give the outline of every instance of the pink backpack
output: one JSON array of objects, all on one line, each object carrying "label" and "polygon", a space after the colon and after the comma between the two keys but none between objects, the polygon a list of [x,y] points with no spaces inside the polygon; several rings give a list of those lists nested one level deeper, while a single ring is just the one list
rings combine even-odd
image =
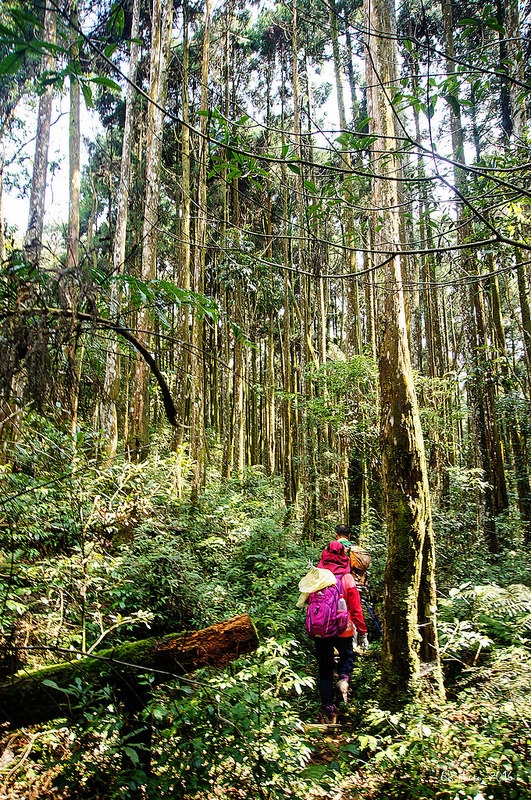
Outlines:
[{"label": "pink backpack", "polygon": [[341,577],[336,577],[336,583],[309,594],[306,615],[306,631],[311,638],[329,638],[337,636],[346,629],[348,622],[348,614]]}]

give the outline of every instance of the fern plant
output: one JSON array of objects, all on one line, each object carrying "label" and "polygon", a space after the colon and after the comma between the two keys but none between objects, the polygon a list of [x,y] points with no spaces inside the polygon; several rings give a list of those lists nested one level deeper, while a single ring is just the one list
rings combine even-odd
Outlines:
[{"label": "fern plant", "polygon": [[477,636],[477,643],[483,647],[487,646],[487,639],[495,643],[507,645],[528,645],[531,641],[531,588],[522,584],[513,584],[507,587],[502,587],[496,584],[474,585],[467,583],[458,588],[450,590],[448,598],[440,602],[440,613],[442,636],[448,640],[449,630],[448,625],[459,623],[464,631],[463,623],[468,623]]}]

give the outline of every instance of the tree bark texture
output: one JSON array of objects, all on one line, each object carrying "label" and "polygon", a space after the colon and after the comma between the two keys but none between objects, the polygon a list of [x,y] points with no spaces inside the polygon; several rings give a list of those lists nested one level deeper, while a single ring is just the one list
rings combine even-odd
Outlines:
[{"label": "tree bark texture", "polygon": [[[388,554],[385,572],[382,680],[382,700],[389,707],[400,705],[420,692],[420,647],[422,640],[429,637],[438,694],[443,693],[435,625],[436,602],[433,577],[434,561],[430,501],[424,445],[410,359],[400,257],[385,254],[400,244],[399,201],[396,181],[373,178],[373,193],[375,246],[380,255],[385,292],[379,353],[382,470],[388,537]],[[389,178],[397,173],[395,116],[391,96],[398,77],[395,42],[396,25],[392,0],[366,0],[365,10],[367,61],[368,108],[371,132],[378,136],[379,170],[385,169]]]},{"label": "tree bark texture", "polygon": [[[166,93],[168,63],[173,14],[173,7],[156,0],[153,7],[150,73],[150,87],[146,126],[145,201],[142,238],[142,280],[149,282],[156,277],[156,271],[161,155],[162,148],[163,110]],[[137,357],[134,367],[131,403],[129,437],[127,448],[129,459],[136,461],[142,460],[148,456],[149,436],[149,373],[144,361]],[[140,308],[137,315],[138,338],[151,350],[150,343],[153,325],[149,309]]]},{"label": "tree bark texture", "polygon": [[[30,194],[28,224],[25,239],[25,252],[34,264],[38,262],[42,249],[42,238],[44,223],[45,197],[48,162],[48,154],[50,135],[53,88],[50,83],[41,95],[39,101],[36,138],[35,139],[35,153]],[[47,2],[45,8],[43,38],[46,42],[55,43],[56,35],[56,11],[52,4]],[[52,72],[55,66],[55,58],[48,53],[43,59],[43,72]]]},{"label": "tree bark texture", "polygon": [[[129,79],[126,92],[126,104],[118,192],[116,200],[116,226],[113,247],[113,278],[123,273],[126,256],[126,245],[133,134],[133,111],[135,95],[135,84],[139,55],[138,35],[140,10],[140,0],[133,0],[129,72]],[[103,433],[103,454],[109,462],[116,454],[118,443],[118,422],[117,405],[120,388],[120,362],[118,342],[114,334],[110,334],[106,354],[105,373],[101,406],[101,421]],[[121,291],[117,282],[112,282],[110,290],[110,315],[118,318],[121,304]]]},{"label": "tree bark texture", "polygon": [[241,615],[199,631],[174,634],[128,643],[74,660],[42,668],[17,676],[0,686],[0,721],[8,723],[11,728],[19,728],[62,717],[71,717],[76,715],[66,690],[78,679],[92,687],[111,684],[129,693],[142,695],[143,685],[139,678],[147,671],[153,671],[154,683],[162,683],[204,666],[220,667],[241,655],[253,651],[258,645],[258,637],[251,619],[246,615]]}]

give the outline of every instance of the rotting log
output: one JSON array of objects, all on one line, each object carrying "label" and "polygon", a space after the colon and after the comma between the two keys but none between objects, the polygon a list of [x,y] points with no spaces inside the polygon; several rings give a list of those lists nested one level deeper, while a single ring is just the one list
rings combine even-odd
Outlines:
[{"label": "rotting log", "polygon": [[72,697],[65,692],[78,679],[94,688],[108,684],[127,694],[144,691],[139,684],[139,677],[151,671],[154,683],[159,684],[206,666],[220,667],[241,655],[256,649],[259,639],[249,615],[241,615],[198,631],[155,637],[84,655],[71,660],[15,675],[0,687],[0,723],[7,723],[12,728],[18,728],[62,717],[73,718],[76,712],[71,703]]}]

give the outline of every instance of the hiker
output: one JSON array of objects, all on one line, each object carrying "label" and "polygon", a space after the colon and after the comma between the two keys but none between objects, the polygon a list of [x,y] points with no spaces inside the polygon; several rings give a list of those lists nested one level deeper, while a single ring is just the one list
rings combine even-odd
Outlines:
[{"label": "hiker", "polygon": [[343,544],[350,559],[351,572],[355,580],[358,590],[366,601],[369,590],[369,581],[368,570],[372,562],[372,558],[368,552],[362,547],[350,540],[350,536],[352,532],[350,526],[343,524],[338,524],[335,529],[336,540]]},{"label": "hiker", "polygon": [[345,524],[338,524],[335,528],[335,534],[336,540],[343,540],[350,544],[349,538],[351,531],[350,526]]},{"label": "hiker", "polygon": [[336,577],[340,576],[348,613],[348,621],[346,629],[337,636],[329,638],[315,638],[315,645],[319,676],[319,692],[326,721],[335,723],[336,711],[334,703],[334,687],[335,649],[339,654],[338,669],[339,678],[337,686],[345,702],[347,702],[349,680],[354,661],[353,646],[356,644],[363,649],[368,648],[367,629],[363,615],[359,593],[354,579],[350,571],[350,559],[341,541],[332,541],[322,553],[318,569],[330,570]]}]

